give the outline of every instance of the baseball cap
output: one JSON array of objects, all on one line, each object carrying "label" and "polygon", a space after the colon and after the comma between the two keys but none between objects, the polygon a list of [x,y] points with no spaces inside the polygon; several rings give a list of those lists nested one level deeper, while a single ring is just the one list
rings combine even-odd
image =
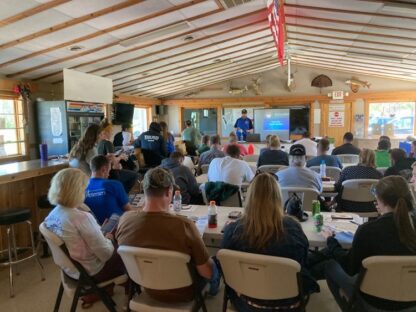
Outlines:
[{"label": "baseball cap", "polygon": [[247,114],[247,110],[245,109],[243,109],[241,113],[243,114]]},{"label": "baseball cap", "polygon": [[165,169],[157,167],[152,169],[148,170],[144,177],[143,184],[143,186],[144,190],[151,189],[163,189],[173,187],[175,190],[180,188],[176,185],[173,175],[172,174],[172,173]]},{"label": "baseball cap", "polygon": [[291,146],[290,150],[289,155],[294,156],[305,156],[306,154],[306,150],[304,146],[300,144],[295,144]]}]

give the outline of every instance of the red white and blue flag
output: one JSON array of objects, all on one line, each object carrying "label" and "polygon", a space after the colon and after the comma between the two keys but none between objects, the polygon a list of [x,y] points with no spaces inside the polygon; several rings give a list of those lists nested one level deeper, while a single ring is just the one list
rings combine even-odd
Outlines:
[{"label": "red white and blue flag", "polygon": [[285,41],[284,26],[285,20],[284,7],[283,3],[278,3],[283,1],[281,0],[268,0],[267,5],[269,25],[271,30],[276,47],[278,54],[278,59],[282,67],[283,64],[284,56],[284,39]]}]

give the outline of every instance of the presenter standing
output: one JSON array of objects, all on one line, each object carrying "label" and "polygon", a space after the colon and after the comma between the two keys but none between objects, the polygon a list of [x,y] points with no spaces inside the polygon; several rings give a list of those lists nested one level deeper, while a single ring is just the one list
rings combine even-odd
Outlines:
[{"label": "presenter standing", "polygon": [[245,141],[246,139],[247,133],[249,133],[253,132],[253,124],[251,120],[247,116],[247,110],[243,109],[241,113],[241,117],[236,120],[234,127],[237,136],[239,141]]}]

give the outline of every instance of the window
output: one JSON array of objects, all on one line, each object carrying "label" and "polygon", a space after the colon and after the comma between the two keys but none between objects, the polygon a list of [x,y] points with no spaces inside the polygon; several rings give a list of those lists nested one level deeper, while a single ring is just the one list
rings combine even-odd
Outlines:
[{"label": "window", "polygon": [[414,134],[414,124],[415,102],[388,102],[384,103],[370,103],[369,108],[369,117],[368,128],[369,135],[385,135],[399,137],[404,137]]},{"label": "window", "polygon": [[147,131],[148,125],[147,112],[148,108],[139,108],[135,107],[134,109],[133,122],[133,135],[134,137],[138,137],[141,133]]},{"label": "window", "polygon": [[4,99],[0,99],[0,157],[17,156],[26,155],[24,124],[24,120],[23,105],[22,101],[16,100]]}]

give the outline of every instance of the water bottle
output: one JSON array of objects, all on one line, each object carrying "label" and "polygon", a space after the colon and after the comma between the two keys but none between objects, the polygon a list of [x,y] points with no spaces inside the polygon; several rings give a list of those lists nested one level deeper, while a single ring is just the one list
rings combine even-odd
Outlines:
[{"label": "water bottle", "polygon": [[214,201],[210,201],[209,207],[208,210],[208,227],[211,228],[216,228],[217,226],[217,211],[216,202]]},{"label": "water bottle", "polygon": [[173,209],[175,213],[179,213],[181,212],[182,204],[182,197],[180,191],[181,190],[176,190],[175,193],[173,200]]},{"label": "water bottle", "polygon": [[326,176],[326,164],[324,160],[322,160],[320,166],[320,174],[321,178],[325,178]]}]

